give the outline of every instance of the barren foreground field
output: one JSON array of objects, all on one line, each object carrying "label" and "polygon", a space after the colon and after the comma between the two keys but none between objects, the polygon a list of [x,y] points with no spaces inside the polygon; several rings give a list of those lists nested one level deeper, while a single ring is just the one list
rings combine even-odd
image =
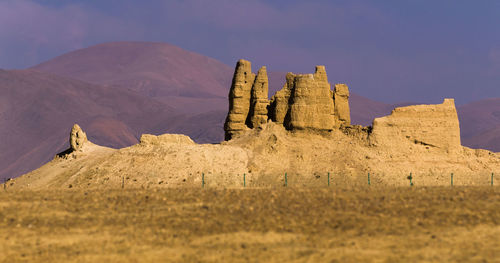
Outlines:
[{"label": "barren foreground field", "polygon": [[500,262],[500,187],[420,187],[339,189],[331,188],[232,189],[227,190],[215,189],[100,190],[28,191],[0,191],[0,262],[29,261],[52,262],[171,262],[295,262],[398,262],[425,261]]}]

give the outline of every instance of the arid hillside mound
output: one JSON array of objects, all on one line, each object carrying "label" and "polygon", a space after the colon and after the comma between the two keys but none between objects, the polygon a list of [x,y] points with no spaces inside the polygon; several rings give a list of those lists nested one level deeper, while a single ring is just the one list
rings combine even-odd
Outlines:
[{"label": "arid hillside mound", "polygon": [[143,135],[139,144],[118,150],[92,145],[84,146],[82,150],[62,154],[47,164],[32,172],[8,182],[8,187],[17,188],[121,188],[190,187],[226,187],[243,187],[243,179],[247,187],[280,187],[285,185],[285,172],[288,186],[326,186],[327,176],[329,172],[336,185],[354,186],[367,184],[367,174],[371,173],[371,184],[382,186],[410,184],[407,178],[412,172],[414,185],[450,185],[450,173],[454,173],[456,185],[488,185],[491,172],[500,170],[500,155],[483,150],[473,150],[462,146],[451,154],[441,148],[427,146],[409,141],[403,142],[397,146],[372,143],[361,132],[353,130],[337,130],[325,133],[295,132],[288,131],[279,125],[269,123],[259,128],[248,131],[237,138],[219,145],[197,145],[187,136],[168,134],[159,136]]}]

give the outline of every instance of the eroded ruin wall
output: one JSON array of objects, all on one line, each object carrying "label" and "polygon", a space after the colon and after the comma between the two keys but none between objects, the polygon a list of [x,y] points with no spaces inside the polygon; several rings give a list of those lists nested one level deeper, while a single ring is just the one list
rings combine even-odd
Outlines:
[{"label": "eroded ruin wall", "polygon": [[315,74],[311,74],[297,75],[295,78],[293,91],[291,96],[290,115],[290,120],[289,127],[293,129],[333,130],[334,125],[334,107],[333,100],[331,96],[331,89],[327,79],[326,72],[324,66],[317,66]]},{"label": "eroded ruin wall", "polygon": [[329,131],[342,125],[350,125],[350,117],[348,100],[349,94],[347,86],[343,84],[337,85],[335,91],[332,91],[324,66],[317,66],[314,74],[298,74],[288,73],[283,87],[268,101],[268,92],[269,84],[266,67],[261,67],[256,76],[251,70],[251,62],[244,60],[239,60],[236,66],[232,84],[229,94],[229,110],[224,127],[226,141],[250,129],[255,128],[266,123],[269,119],[284,126],[290,130],[312,130]]},{"label": "eroded ruin wall", "polygon": [[271,99],[269,110],[269,116],[272,121],[279,124],[283,124],[289,110],[290,99],[291,93],[293,89],[295,77],[296,75],[292,73],[287,73],[286,77],[286,81],[282,89],[276,92]]},{"label": "eroded ruin wall", "polygon": [[461,145],[460,138],[460,132],[458,118],[455,106],[453,99],[445,99],[442,104],[432,105],[419,105],[395,108],[389,116],[374,119],[373,124],[373,129],[370,138],[373,143],[397,147],[401,145],[401,141],[405,141],[416,144],[424,145],[428,147],[436,147],[451,151],[458,149]]},{"label": "eroded ruin wall", "polygon": [[342,125],[347,126],[351,124],[350,116],[349,99],[349,90],[347,85],[343,84],[336,84],[335,89],[333,93],[335,113],[334,115],[335,119],[335,127],[339,127]]}]

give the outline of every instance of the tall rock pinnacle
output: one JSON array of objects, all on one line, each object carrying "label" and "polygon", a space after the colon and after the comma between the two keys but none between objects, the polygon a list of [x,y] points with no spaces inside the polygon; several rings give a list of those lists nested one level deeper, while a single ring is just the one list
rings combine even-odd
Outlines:
[{"label": "tall rock pinnacle", "polygon": [[251,92],[253,84],[255,80],[255,74],[251,70],[251,62],[242,59],[237,62],[229,95],[229,109],[224,126],[226,140],[230,140],[235,135],[240,134],[247,129],[246,122],[250,108]]},{"label": "tall rock pinnacle", "polygon": [[258,72],[254,83],[252,87],[251,97],[251,101],[249,114],[247,120],[247,125],[249,128],[253,128],[257,127],[262,124],[267,123],[268,117],[268,110],[267,108],[269,104],[268,95],[268,80],[267,71],[264,65]]},{"label": "tall rock pinnacle", "polygon": [[85,133],[78,124],[74,124],[74,126],[72,128],[70,135],[70,144],[71,150],[76,151],[81,150],[81,149],[86,141],[87,143],[87,137]]}]

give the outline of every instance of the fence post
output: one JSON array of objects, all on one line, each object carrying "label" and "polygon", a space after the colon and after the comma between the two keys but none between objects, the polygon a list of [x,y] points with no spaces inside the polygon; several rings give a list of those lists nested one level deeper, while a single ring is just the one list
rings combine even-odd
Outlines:
[{"label": "fence post", "polygon": [[285,171],[285,187],[287,187],[287,174]]},{"label": "fence post", "polygon": [[243,177],[243,186],[246,187],[246,175],[244,172]]},{"label": "fence post", "polygon": [[410,172],[410,174],[408,178],[410,182],[410,183],[411,188],[413,185],[412,178],[413,180],[412,172]]},{"label": "fence post", "polygon": [[453,186],[453,173],[451,173],[451,186]]},{"label": "fence post", "polygon": [[204,188],[205,182],[204,177],[204,173],[202,173],[202,188]]},{"label": "fence post", "polygon": [[330,172],[328,172],[328,186],[330,186]]},{"label": "fence post", "polygon": [[122,183],[121,188],[124,189],[124,176],[122,176]]},{"label": "fence post", "polygon": [[370,186],[371,185],[370,178],[370,173],[368,173],[368,185]]}]

